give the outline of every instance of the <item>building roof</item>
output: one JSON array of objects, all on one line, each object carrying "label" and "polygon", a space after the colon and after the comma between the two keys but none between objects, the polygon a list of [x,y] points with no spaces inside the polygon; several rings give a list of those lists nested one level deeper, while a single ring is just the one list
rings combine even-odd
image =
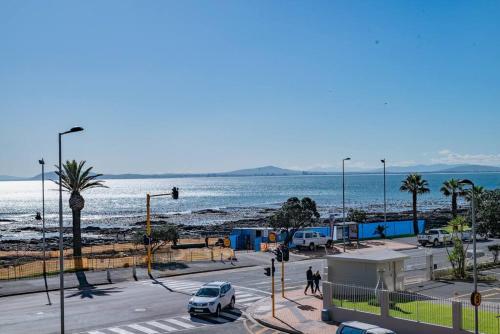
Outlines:
[{"label": "building roof", "polygon": [[385,262],[399,260],[403,260],[409,257],[409,256],[403,253],[395,251],[388,249],[381,249],[383,250],[365,251],[359,251],[351,253],[345,253],[334,255],[330,255],[326,257],[335,261],[363,262],[375,262],[373,263],[381,262]]}]

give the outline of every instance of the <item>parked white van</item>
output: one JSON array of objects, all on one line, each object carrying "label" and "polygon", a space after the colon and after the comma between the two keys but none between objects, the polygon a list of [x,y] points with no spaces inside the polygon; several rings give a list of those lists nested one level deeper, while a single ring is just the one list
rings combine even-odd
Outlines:
[{"label": "parked white van", "polygon": [[328,237],[321,233],[313,231],[307,230],[299,230],[294,233],[292,240],[293,244],[299,249],[303,248],[307,248],[311,250],[315,250],[317,246],[324,246],[328,248],[332,246],[333,242],[332,238]]}]

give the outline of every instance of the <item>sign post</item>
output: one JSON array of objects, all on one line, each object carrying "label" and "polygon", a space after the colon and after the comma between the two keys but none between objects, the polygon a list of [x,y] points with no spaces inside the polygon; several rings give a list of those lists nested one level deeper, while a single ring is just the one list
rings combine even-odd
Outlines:
[{"label": "sign post", "polygon": [[475,291],[476,292],[472,292],[470,299],[471,300],[471,304],[476,307],[479,307],[481,303],[482,298],[480,293]]},{"label": "sign post", "polygon": [[275,266],[274,267],[275,258],[271,259],[272,264],[271,267],[272,285],[272,297],[271,295],[272,301],[272,316],[275,317],[275,282],[274,278]]}]

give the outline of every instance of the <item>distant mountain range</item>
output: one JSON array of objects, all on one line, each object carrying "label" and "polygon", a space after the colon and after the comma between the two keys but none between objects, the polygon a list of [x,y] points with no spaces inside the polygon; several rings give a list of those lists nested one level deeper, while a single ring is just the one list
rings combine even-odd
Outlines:
[{"label": "distant mountain range", "polygon": [[[121,174],[104,174],[103,179],[147,179],[162,178],[185,177],[220,177],[243,176],[282,176],[305,175],[337,175],[341,173],[337,171],[321,171],[317,170],[301,171],[281,168],[274,166],[265,166],[263,167],[244,169],[226,172],[210,173],[173,173],[151,174],[137,174],[133,173]],[[480,165],[472,165],[466,164],[458,165],[436,164],[430,165],[419,165],[404,167],[392,166],[387,168],[387,173],[400,174],[415,172],[422,173],[471,173],[494,172],[500,172],[500,167]],[[0,181],[41,180],[41,174],[31,177],[20,177],[4,175],[0,175]],[[350,174],[362,174],[381,173],[382,169],[374,170],[358,170]],[[49,172],[45,174],[45,180],[54,180],[58,178],[55,172]]]}]

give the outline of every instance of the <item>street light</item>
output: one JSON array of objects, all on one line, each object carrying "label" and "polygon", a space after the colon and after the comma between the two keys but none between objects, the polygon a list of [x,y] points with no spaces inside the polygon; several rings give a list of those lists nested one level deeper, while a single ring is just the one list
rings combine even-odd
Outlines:
[{"label": "street light", "polygon": [[79,127],[74,127],[69,130],[58,134],[59,154],[59,160],[58,168],[59,174],[59,267],[60,289],[60,330],[61,334],[64,334],[65,331],[64,326],[64,255],[63,232],[63,220],[62,197],[62,181],[61,177],[62,173],[62,158],[61,139],[63,135],[75,132],[83,131],[83,128]]},{"label": "street light", "polygon": [[[459,180],[458,184],[466,184],[471,186],[471,215],[472,223],[473,245],[473,272],[474,294],[478,293],[477,292],[477,269],[476,246],[476,233],[475,210],[475,198],[474,189],[475,185],[472,181],[467,179],[462,179],[464,180]],[[474,305],[474,312],[475,334],[479,334],[478,327],[478,305]]]},{"label": "street light", "polygon": [[345,161],[351,160],[351,158],[349,157],[347,157],[342,160],[342,186],[343,196],[342,194],[343,202],[343,211],[342,209],[343,215],[343,225],[342,229],[343,237],[343,252],[347,251],[346,250],[345,239],[345,218],[346,220],[345,213]]},{"label": "street light", "polygon": [[387,229],[387,219],[386,200],[386,160],[385,158],[380,160],[383,165],[383,169],[384,187],[384,221],[386,229]]},{"label": "street light", "polygon": [[44,167],[45,163],[43,157],[42,159],[38,161],[41,166],[42,170],[42,213],[41,218],[37,213],[37,219],[41,219],[42,221],[42,243],[43,265],[43,274],[45,286],[45,288],[47,295],[48,301],[48,305],[51,305],[51,302],[50,297],[48,292],[48,288],[46,274],[46,250],[45,227],[45,209],[44,186]]}]

